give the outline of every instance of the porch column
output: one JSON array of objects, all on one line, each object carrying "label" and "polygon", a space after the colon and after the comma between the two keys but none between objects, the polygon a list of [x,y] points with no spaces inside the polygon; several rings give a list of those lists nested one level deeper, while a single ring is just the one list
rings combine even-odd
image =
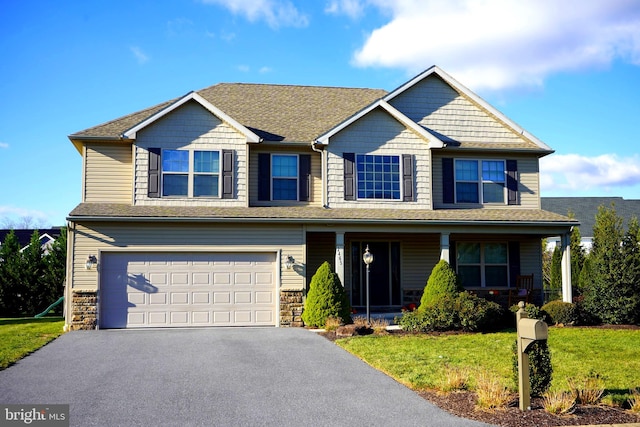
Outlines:
[{"label": "porch column", "polygon": [[344,257],[344,232],[336,232],[336,246],[334,266],[335,266],[335,272],[338,276],[340,280],[343,288],[345,284],[345,280],[344,273],[345,275]]},{"label": "porch column", "polygon": [[441,251],[440,260],[444,260],[448,263],[450,263],[450,234],[448,233],[441,233],[440,238],[440,247]]},{"label": "porch column", "polygon": [[561,265],[562,287],[562,298],[563,302],[572,302],[572,289],[571,268],[570,245],[570,233],[565,233],[567,234],[562,235],[562,256]]}]

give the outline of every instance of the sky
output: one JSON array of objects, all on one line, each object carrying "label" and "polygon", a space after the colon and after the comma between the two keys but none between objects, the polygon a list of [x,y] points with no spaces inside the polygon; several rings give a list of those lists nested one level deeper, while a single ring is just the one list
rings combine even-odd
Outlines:
[{"label": "sky", "polygon": [[377,88],[392,90],[432,65],[437,65],[556,151],[541,160],[541,196],[613,196],[640,199],[640,0],[176,0],[172,1],[126,0],[57,1],[5,0],[0,7],[0,228],[26,221],[40,227],[64,225],[68,213],[81,201],[81,157],[67,138],[70,134],[221,82],[236,82]]}]

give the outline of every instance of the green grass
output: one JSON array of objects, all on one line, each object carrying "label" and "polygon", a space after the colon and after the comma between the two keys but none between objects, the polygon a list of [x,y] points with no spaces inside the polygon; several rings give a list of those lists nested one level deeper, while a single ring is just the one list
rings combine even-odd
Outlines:
[{"label": "green grass", "polygon": [[60,317],[46,317],[41,319],[29,318],[0,318],[0,370],[4,369],[24,357],[61,335],[63,331],[64,320]]},{"label": "green grass", "polygon": [[[475,373],[481,370],[487,371],[501,379],[504,384],[516,391],[516,386],[512,374],[512,345],[516,337],[515,331],[484,334],[441,335],[367,336],[338,340],[337,344],[359,357],[374,367],[390,375],[400,382],[414,389],[435,388],[444,375],[447,367],[466,367],[472,372],[470,381],[473,386]],[[606,394],[615,395],[627,394],[630,388],[640,388],[640,330],[622,330],[575,328],[549,328],[549,345],[554,373],[551,389],[568,391],[567,379],[584,377],[596,373],[605,379]]]}]

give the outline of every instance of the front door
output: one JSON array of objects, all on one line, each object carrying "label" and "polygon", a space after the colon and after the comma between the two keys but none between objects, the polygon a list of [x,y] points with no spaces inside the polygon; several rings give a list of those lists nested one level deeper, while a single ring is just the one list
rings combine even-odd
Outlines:
[{"label": "front door", "polygon": [[370,306],[381,306],[400,305],[400,242],[383,242],[371,241],[369,242],[352,242],[351,247],[351,305],[356,306],[366,306],[366,267],[362,258],[367,246],[375,261],[369,265],[369,290]]}]

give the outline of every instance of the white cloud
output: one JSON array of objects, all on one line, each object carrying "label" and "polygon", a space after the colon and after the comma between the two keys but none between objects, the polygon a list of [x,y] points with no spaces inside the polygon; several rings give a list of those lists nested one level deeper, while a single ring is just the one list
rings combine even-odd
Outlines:
[{"label": "white cloud", "polygon": [[302,13],[288,0],[201,0],[207,4],[213,4],[222,6],[226,8],[234,14],[243,16],[251,22],[263,20],[272,28],[276,29],[280,27],[306,27],[309,23],[308,17]]},{"label": "white cloud", "polygon": [[346,15],[352,19],[356,19],[362,16],[364,10],[365,4],[359,0],[330,0],[325,9],[325,13],[337,15],[341,14]]},{"label": "white cloud", "polygon": [[131,46],[130,49],[139,64],[144,64],[150,60],[149,56],[142,51],[142,49],[136,46]]},{"label": "white cloud", "polygon": [[600,190],[608,193],[617,190],[640,185],[640,156],[636,155],[631,157],[621,157],[615,154],[605,154],[594,157],[588,157],[576,154],[552,155],[540,159],[540,176],[542,193],[549,191],[593,191]]},{"label": "white cloud", "polygon": [[264,66],[259,69],[259,73],[263,74],[268,73],[274,70],[272,68],[267,66]]},{"label": "white cloud", "polygon": [[366,2],[391,15],[390,22],[370,33],[361,49],[354,53],[353,61],[356,66],[400,67],[413,74],[436,63],[475,90],[480,88],[499,89],[507,87],[541,85],[547,75],[562,71],[605,66],[617,58],[640,66],[640,3],[632,0],[489,0],[481,1],[453,0],[444,2],[436,0],[370,0]]},{"label": "white cloud", "polygon": [[38,227],[43,228],[49,223],[47,214],[41,211],[32,209],[23,208],[7,205],[0,205],[0,227],[7,228],[12,228],[17,227],[22,229],[24,225],[28,228]]},{"label": "white cloud", "polygon": [[0,142],[0,148],[3,149],[7,149],[9,148],[9,144],[8,143]]},{"label": "white cloud", "polygon": [[250,67],[247,65],[245,65],[241,64],[236,67],[238,71],[245,73],[250,71]]}]

